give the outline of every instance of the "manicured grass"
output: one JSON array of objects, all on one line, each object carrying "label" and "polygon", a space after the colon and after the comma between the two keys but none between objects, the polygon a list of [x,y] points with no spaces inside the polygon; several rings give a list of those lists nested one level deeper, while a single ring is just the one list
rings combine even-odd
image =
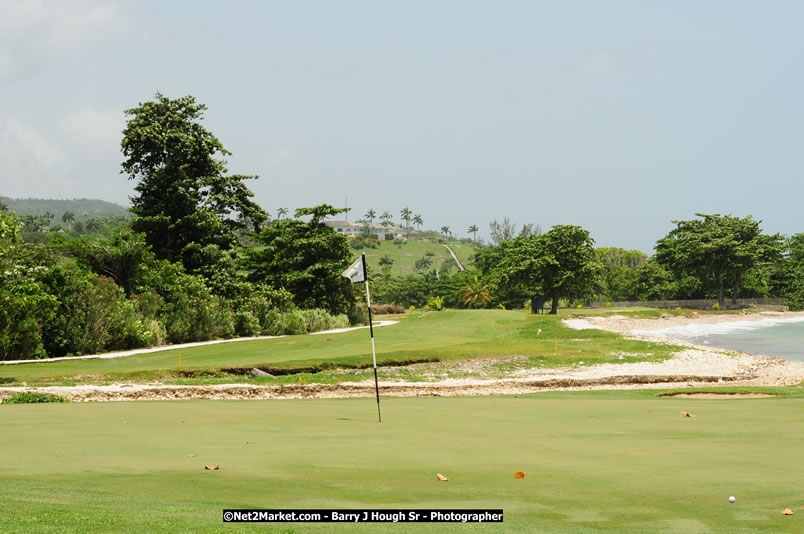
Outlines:
[{"label": "manicured grass", "polygon": [[[16,533],[57,532],[522,532],[760,532],[804,532],[804,492],[799,481],[804,462],[800,453],[801,428],[804,418],[802,391],[794,387],[786,398],[746,400],[703,400],[656,398],[653,391],[552,393],[513,397],[383,399],[383,423],[377,423],[374,399],[271,401],[186,401],[80,404],[0,405],[3,427],[0,496],[4,504],[0,531]],[[292,524],[223,525],[222,508],[503,508],[506,522],[494,525]],[[697,414],[695,419],[679,418],[680,409]],[[220,465],[220,471],[204,471],[204,464]],[[436,472],[449,476],[449,482],[436,481]],[[780,516],[786,506],[794,510],[795,516]],[[513,479],[515,471],[525,472],[526,479]]]},{"label": "manicured grass", "polygon": [[[415,263],[429,252],[433,253],[433,267],[452,257],[449,252],[442,244],[423,241],[417,241],[412,239],[400,248],[391,241],[382,241],[379,247],[375,249],[354,250],[355,258],[364,252],[371,272],[380,272],[379,259],[387,254],[395,261],[390,271],[393,276],[405,275],[415,273]],[[451,242],[447,244],[453,251],[465,269],[469,260],[474,254],[474,247],[464,244]],[[454,266],[452,272],[458,270]]]},{"label": "manicured grass", "polygon": [[[559,321],[564,316],[532,315],[523,311],[489,310],[450,310],[406,317],[400,324],[375,330],[378,362],[387,363],[434,359],[442,361],[523,356],[528,358],[516,364],[521,367],[558,366],[582,362],[586,365],[597,363],[621,363],[645,360],[659,360],[669,357],[677,347],[622,339],[616,334],[595,330],[577,331],[566,328]],[[247,341],[173,350],[109,360],[78,360],[44,364],[40,363],[0,367],[0,382],[9,385],[101,382],[119,380],[177,379],[182,377],[177,366],[180,351],[183,371],[213,371],[226,368],[264,366],[295,368],[312,366],[322,368],[366,366],[371,363],[371,350],[367,330],[339,334],[308,336],[290,336],[277,339]],[[507,363],[502,363],[500,372],[506,372]],[[329,376],[330,381],[348,378]],[[275,381],[297,380],[286,377]]]}]

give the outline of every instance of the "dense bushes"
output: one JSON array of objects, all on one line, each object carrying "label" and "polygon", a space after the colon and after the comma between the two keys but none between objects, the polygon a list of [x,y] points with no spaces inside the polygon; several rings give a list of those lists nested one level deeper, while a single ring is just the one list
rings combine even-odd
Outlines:
[{"label": "dense bushes", "polygon": [[[206,277],[185,272],[181,264],[155,259],[148,250],[143,250],[136,236],[128,235],[124,238],[101,242],[98,247],[86,243],[64,250],[80,261],[65,259],[47,246],[4,242],[0,248],[0,360],[24,359],[86,354],[148,346],[242,336],[298,334],[348,326],[351,318],[344,315],[332,315],[325,311],[294,309],[293,296],[289,291],[243,281],[229,287],[245,284],[246,288],[235,291],[237,298],[228,299],[214,294]],[[126,284],[130,292],[128,297],[116,279]],[[136,248],[136,253],[122,253]]]}]

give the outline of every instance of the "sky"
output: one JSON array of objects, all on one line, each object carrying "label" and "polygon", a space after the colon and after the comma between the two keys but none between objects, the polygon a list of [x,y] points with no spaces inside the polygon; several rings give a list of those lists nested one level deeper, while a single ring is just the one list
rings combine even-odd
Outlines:
[{"label": "sky", "polygon": [[672,221],[693,219],[696,212],[754,216],[768,233],[804,233],[800,206],[804,197],[804,31],[804,3],[797,0],[753,1],[585,1],[355,0],[233,1],[0,0],[0,195],[16,198],[98,198],[128,206],[135,183],[120,173],[120,143],[128,109],[153,98],[157,91],[173,99],[191,94],[208,108],[203,123],[233,155],[227,157],[229,172],[260,176],[248,183],[258,203],[271,213],[324,203],[351,207],[350,220],[360,219],[370,209],[399,216],[404,207],[423,217],[425,229],[446,226],[459,238],[474,224],[486,240],[491,219],[541,225],[573,224],[585,227],[598,244],[652,252],[655,242],[674,227]]}]

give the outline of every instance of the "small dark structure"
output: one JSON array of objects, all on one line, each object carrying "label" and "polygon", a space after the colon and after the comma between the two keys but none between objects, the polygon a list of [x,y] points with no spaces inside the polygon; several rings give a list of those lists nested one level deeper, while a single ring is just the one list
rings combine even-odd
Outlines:
[{"label": "small dark structure", "polygon": [[534,295],[531,299],[531,307],[532,313],[543,313],[545,300],[544,296],[540,295]]}]

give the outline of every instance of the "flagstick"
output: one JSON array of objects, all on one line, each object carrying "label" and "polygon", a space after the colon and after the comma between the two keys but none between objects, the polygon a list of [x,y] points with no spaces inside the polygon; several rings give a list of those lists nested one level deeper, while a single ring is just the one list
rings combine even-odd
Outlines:
[{"label": "flagstick", "polygon": [[376,397],[378,408],[378,416],[379,422],[382,422],[381,418],[380,403],[378,384],[378,379],[376,358],[375,343],[373,331],[372,313],[370,299],[369,285],[367,273],[365,253],[363,253],[362,257],[363,273],[364,271],[368,310],[369,322],[371,338],[372,350]]}]

